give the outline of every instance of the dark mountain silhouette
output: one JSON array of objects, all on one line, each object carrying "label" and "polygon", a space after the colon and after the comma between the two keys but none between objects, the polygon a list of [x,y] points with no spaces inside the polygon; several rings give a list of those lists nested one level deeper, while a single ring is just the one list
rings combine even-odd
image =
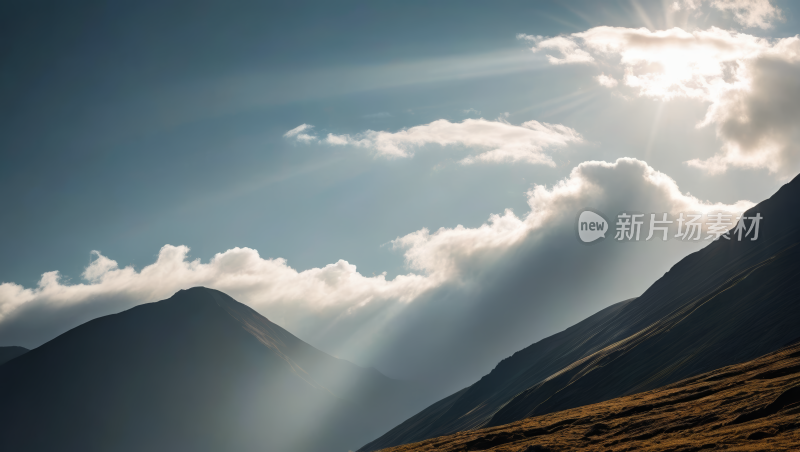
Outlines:
[{"label": "dark mountain silhouette", "polygon": [[370,451],[478,428],[501,425],[528,417],[578,407],[656,388],[701,373],[761,356],[800,338],[800,178],[796,178],[770,198],[747,211],[746,216],[762,215],[758,240],[719,240],[683,259],[639,297],[618,303],[559,333],[534,344],[502,361],[487,375],[471,386],[432,405],[361,449]]},{"label": "dark mountain silhouette", "polygon": [[0,365],[1,365],[29,351],[29,350],[23,347],[15,346],[7,346],[3,347],[0,347]]},{"label": "dark mountain silhouette", "polygon": [[0,367],[0,451],[270,451],[347,452],[402,420],[386,406],[408,407],[416,402],[414,388],[315,349],[222,292],[204,288],[195,288],[178,292],[168,300],[141,305],[124,312],[92,320],[11,361]]}]

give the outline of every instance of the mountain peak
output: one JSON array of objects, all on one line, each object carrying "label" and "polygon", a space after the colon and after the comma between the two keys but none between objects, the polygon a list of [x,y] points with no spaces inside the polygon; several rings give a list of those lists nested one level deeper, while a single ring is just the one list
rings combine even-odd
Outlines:
[{"label": "mountain peak", "polygon": [[123,312],[94,319],[0,366],[0,423],[5,429],[0,438],[0,450],[48,451],[53,450],[179,450],[212,451],[289,450],[313,452],[354,449],[419,408],[419,403],[399,416],[379,408],[388,404],[410,404],[407,387],[374,371],[364,369],[316,349],[223,292],[202,286],[179,291],[166,300],[142,304]]},{"label": "mountain peak", "polygon": [[193,304],[204,303],[213,303],[219,305],[232,304],[245,306],[228,295],[218,290],[202,286],[197,286],[187,289],[181,289],[169,298],[158,303],[182,302],[195,303]]}]

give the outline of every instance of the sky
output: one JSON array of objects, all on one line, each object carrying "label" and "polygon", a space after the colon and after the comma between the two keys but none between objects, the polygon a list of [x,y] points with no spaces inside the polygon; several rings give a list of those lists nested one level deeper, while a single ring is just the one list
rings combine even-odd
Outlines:
[{"label": "sky", "polygon": [[325,2],[73,2],[5,0],[0,3],[0,206],[0,345],[37,346],[90,319],[165,298],[180,289],[202,285],[225,291],[317,348],[395,377],[445,382],[448,390],[470,384],[507,356],[618,301],[637,296],[680,259],[709,242],[674,239],[674,224],[668,241],[605,239],[588,246],[577,239],[576,218],[586,207],[603,214],[613,228],[619,213],[666,213],[675,220],[681,212],[729,212],[733,217],[770,195],[800,171],[797,122],[800,116],[800,46],[796,5],[785,0]]}]

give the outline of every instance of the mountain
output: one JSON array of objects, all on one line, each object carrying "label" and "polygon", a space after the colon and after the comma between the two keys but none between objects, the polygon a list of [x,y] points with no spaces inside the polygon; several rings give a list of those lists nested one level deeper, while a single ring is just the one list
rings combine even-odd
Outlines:
[{"label": "mountain", "polygon": [[167,300],[140,305],[123,312],[89,321],[0,367],[0,450],[11,451],[228,451],[343,452],[353,449],[405,418],[394,412],[396,406],[410,414],[422,407],[416,388],[319,351],[222,292],[204,288],[182,290]]},{"label": "mountain", "polygon": [[23,347],[15,346],[7,346],[3,347],[0,347],[0,365],[1,365],[29,351],[29,350]]},{"label": "mountain", "polygon": [[778,349],[800,337],[800,245],[800,178],[795,178],[770,198],[747,211],[745,216],[761,215],[758,240],[719,240],[681,260],[639,297],[613,305],[562,332],[531,345],[499,363],[491,372],[469,387],[432,405],[361,449],[371,451],[468,430],[505,424],[531,416],[545,414],[645,391],[724,366],[746,361]]},{"label": "mountain", "polygon": [[555,452],[575,450],[693,452],[702,450],[795,451],[800,449],[800,344],[796,344],[755,360],[723,368],[678,382],[660,389],[546,415],[534,417],[502,426],[470,431],[389,449],[383,452],[418,452],[434,450],[440,452],[489,451],[520,452]]}]

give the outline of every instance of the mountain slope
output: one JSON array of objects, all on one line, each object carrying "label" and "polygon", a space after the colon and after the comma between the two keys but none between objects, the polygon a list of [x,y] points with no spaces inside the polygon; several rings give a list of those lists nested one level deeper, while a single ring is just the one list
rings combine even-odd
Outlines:
[{"label": "mountain slope", "polygon": [[92,320],[0,367],[0,424],[5,427],[0,439],[0,450],[31,451],[73,450],[92,451],[251,451],[260,450],[325,452],[348,451],[398,420],[385,406],[402,406],[414,402],[409,388],[376,372],[330,356],[314,348],[223,293],[211,289],[195,288],[178,292],[168,300],[141,305],[124,312]]},{"label": "mountain slope", "polygon": [[15,346],[7,346],[3,347],[0,347],[0,365],[1,365],[25,353],[30,350],[23,347]]},{"label": "mountain slope", "polygon": [[499,425],[532,416],[598,402],[654,388],[723,366],[748,360],[775,350],[800,336],[800,285],[796,277],[800,269],[800,253],[796,245],[800,239],[800,179],[796,178],[771,197],[748,211],[746,216],[762,215],[758,241],[719,240],[683,259],[639,297],[613,305],[566,330],[534,344],[504,360],[489,374],[465,390],[426,409],[361,449],[369,451],[487,426]]},{"label": "mountain slope", "polygon": [[501,426],[465,432],[389,449],[383,452],[420,452],[427,451],[448,452],[481,451],[514,452],[554,452],[575,450],[693,452],[704,450],[793,451],[800,449],[800,342],[754,360],[720,369],[684,380],[656,390],[519,421]]}]

